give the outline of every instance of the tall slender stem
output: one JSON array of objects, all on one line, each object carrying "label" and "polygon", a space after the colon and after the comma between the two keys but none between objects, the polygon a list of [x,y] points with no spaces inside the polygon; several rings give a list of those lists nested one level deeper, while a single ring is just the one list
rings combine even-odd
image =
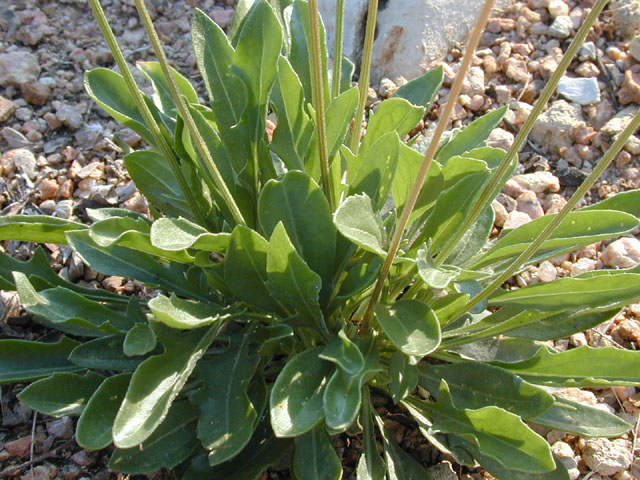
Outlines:
[{"label": "tall slender stem", "polygon": [[458,318],[486,299],[508,279],[520,269],[523,265],[542,245],[552,234],[559,225],[564,221],[571,211],[583,197],[597,180],[626,143],[628,139],[640,125],[640,109],[630,123],[606,152],[601,160],[572,196],[563,208],[543,230],[527,249],[518,256],[504,272],[482,290],[479,294],[469,301],[462,311],[457,314]]},{"label": "tall slender stem", "polygon": [[378,0],[369,0],[363,54],[358,85],[359,91],[359,102],[355,117],[354,131],[351,140],[351,149],[354,154],[358,154],[364,112],[368,95],[370,76],[370,70],[377,16]]},{"label": "tall slender stem", "polygon": [[486,0],[468,42],[467,47],[459,71],[451,88],[448,100],[443,111],[416,178],[411,191],[398,222],[383,266],[361,324],[361,332],[366,331],[373,312],[373,307],[378,300],[398,249],[409,217],[412,212],[437,149],[439,141],[447,126],[461,90],[463,82],[471,65],[472,59],[493,6],[494,0]]},{"label": "tall slender stem", "polygon": [[161,132],[159,127],[143,98],[142,94],[139,90],[110,26],[99,0],[88,0],[103,35],[122,74],[128,89],[134,100],[135,104],[151,134],[158,149],[167,160],[191,211],[199,224],[206,226],[210,224],[198,206],[192,192],[183,174],[179,160]]},{"label": "tall slender stem", "polygon": [[442,265],[457,245],[464,234],[475,222],[489,201],[498,194],[502,179],[506,173],[513,159],[525,141],[542,110],[555,90],[558,83],[578,51],[598,16],[609,0],[598,0],[585,20],[535,104],[527,119],[515,138],[514,142],[489,182],[485,187],[461,226],[457,231],[455,236],[451,238],[438,254],[434,262],[436,266]]},{"label": "tall slender stem", "polygon": [[321,45],[319,27],[320,17],[319,19],[317,0],[309,0],[309,17],[311,41],[312,67],[312,90],[313,102],[316,113],[316,125],[320,159],[320,166],[323,190],[331,208],[331,212],[335,210],[335,196],[333,190],[333,183],[331,179],[327,141],[323,79]]},{"label": "tall slender stem", "polygon": [[343,44],[344,22],[344,14],[345,0],[336,0],[336,17],[334,43],[333,66],[332,93],[332,97],[336,97],[340,94],[340,90],[342,69]]},{"label": "tall slender stem", "polygon": [[199,153],[204,160],[204,165],[208,172],[212,177],[219,192],[237,224],[247,225],[240,211],[208,149],[205,142],[196,125],[171,71],[168,62],[167,58],[146,6],[143,0],[135,0],[136,7],[147,32],[172,94],[173,99]]}]

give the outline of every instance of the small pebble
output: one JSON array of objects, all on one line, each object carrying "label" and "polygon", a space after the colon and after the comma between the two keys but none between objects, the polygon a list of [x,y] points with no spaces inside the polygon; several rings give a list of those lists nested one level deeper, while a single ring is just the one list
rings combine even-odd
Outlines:
[{"label": "small pebble", "polygon": [[631,446],[628,441],[621,439],[610,440],[605,438],[587,439],[584,446],[581,457],[584,462],[591,470],[595,471],[604,476],[610,476],[628,469],[633,461],[633,455],[631,451]]},{"label": "small pebble", "polygon": [[631,237],[623,237],[613,242],[607,246],[602,256],[602,259],[605,265],[612,268],[630,268],[640,263],[640,242],[638,239]]}]

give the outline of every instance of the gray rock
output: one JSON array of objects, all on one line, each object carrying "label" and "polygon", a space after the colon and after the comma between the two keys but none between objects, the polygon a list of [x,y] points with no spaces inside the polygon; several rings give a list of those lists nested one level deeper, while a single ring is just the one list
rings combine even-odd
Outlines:
[{"label": "gray rock", "polygon": [[10,100],[0,95],[0,122],[3,122],[9,119],[16,109],[16,105]]},{"label": "gray rock", "polygon": [[21,133],[14,129],[10,127],[4,127],[0,132],[5,141],[8,143],[11,148],[15,148],[28,147],[34,144]]},{"label": "gray rock", "polygon": [[56,105],[56,115],[62,124],[72,130],[77,130],[83,126],[84,122],[83,118],[81,114],[74,106],[68,104],[60,103]]},{"label": "gray rock", "polygon": [[559,100],[554,102],[546,112],[539,116],[531,132],[531,137],[534,142],[542,146],[549,146],[552,150],[556,151],[562,147],[570,148],[574,140],[573,129],[584,124],[581,106],[571,104],[563,100]]},{"label": "gray rock", "polygon": [[600,102],[600,92],[597,79],[593,77],[589,78],[574,78],[563,76],[558,83],[558,93],[570,101],[575,102],[581,105],[587,105]]},{"label": "gray rock", "polygon": [[631,41],[629,45],[629,52],[634,59],[639,62],[640,62],[640,37],[636,35]]},{"label": "gray rock", "polygon": [[582,459],[588,467],[602,476],[610,476],[620,472],[624,471],[630,467],[633,460],[633,456],[629,442],[621,439],[611,440],[603,438],[586,440],[584,449],[582,452]]},{"label": "gray rock", "polygon": [[[368,0],[350,0],[345,1],[343,45],[343,55],[347,57],[355,63],[358,61],[361,55],[361,47],[364,36],[365,24],[364,20],[366,15],[368,4]],[[328,45],[329,55],[333,56],[335,34],[336,12],[336,0],[320,0],[318,5],[325,27]],[[397,74],[401,74],[401,72],[393,72]]]},{"label": "gray rock", "polygon": [[595,60],[596,58],[597,50],[595,44],[592,42],[586,42],[580,47],[579,54],[579,55],[584,56],[590,60]]},{"label": "gray rock", "polygon": [[555,37],[561,38],[565,38],[569,37],[572,33],[573,27],[573,22],[570,16],[562,15],[555,18],[549,29],[549,34]]},{"label": "gray rock", "polygon": [[620,34],[623,38],[630,38],[640,32],[640,0],[615,0],[609,7],[609,12],[611,13],[616,33]]},{"label": "gray rock", "polygon": [[36,176],[36,170],[37,164],[35,156],[30,150],[24,149],[18,149],[13,152],[13,163],[16,169],[33,180]]},{"label": "gray rock", "polygon": [[2,54],[0,54],[0,86],[4,87],[10,85],[19,86],[37,81],[39,75],[41,70],[37,57],[31,53],[22,51],[18,51]]}]

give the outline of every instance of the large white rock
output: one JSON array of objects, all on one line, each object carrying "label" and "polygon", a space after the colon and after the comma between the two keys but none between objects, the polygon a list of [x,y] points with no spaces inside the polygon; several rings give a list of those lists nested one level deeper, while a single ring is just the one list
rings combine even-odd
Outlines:
[{"label": "large white rock", "polygon": [[[368,7],[369,0],[345,0],[343,44],[343,55],[347,57],[355,63],[359,62],[361,54],[361,49],[364,37],[366,12]],[[336,0],[319,0],[318,5],[325,27],[329,52],[329,56],[333,56],[335,34],[336,16]]]}]

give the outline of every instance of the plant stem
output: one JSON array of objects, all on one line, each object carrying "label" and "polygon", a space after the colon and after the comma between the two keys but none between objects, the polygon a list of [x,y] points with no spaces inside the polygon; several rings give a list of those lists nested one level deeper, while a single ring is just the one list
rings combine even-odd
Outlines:
[{"label": "plant stem", "polygon": [[378,0],[369,0],[363,54],[358,85],[360,97],[358,106],[355,117],[354,131],[351,140],[351,151],[356,155],[359,149],[363,118],[368,93],[370,77],[370,69],[376,23],[378,4]]},{"label": "plant stem", "polygon": [[110,26],[99,0],[89,0],[89,4],[113,56],[121,72],[138,110],[153,137],[157,147],[168,161],[171,169],[188,204],[191,211],[199,224],[206,226],[210,223],[199,208],[190,188],[182,172],[179,160],[173,150],[167,142],[143,98],[142,94],[138,88]]},{"label": "plant stem", "polygon": [[336,18],[334,44],[333,67],[332,92],[332,97],[337,97],[340,93],[342,58],[343,52],[344,11],[345,4],[343,0],[336,0]]},{"label": "plant stem", "polygon": [[511,163],[524,143],[535,122],[555,90],[558,83],[578,51],[598,16],[609,0],[598,0],[574,38],[553,74],[540,95],[527,119],[515,138],[514,142],[490,180],[483,190],[481,194],[463,223],[458,229],[456,233],[437,255],[434,261],[436,266],[442,265],[455,248],[466,231],[471,228],[490,200],[498,194],[502,186],[502,179],[507,172]]},{"label": "plant stem", "polygon": [[593,185],[623,147],[628,139],[640,125],[640,109],[631,122],[618,137],[611,147],[606,151],[602,159],[575,192],[563,208],[543,230],[539,235],[511,264],[506,270],[476,296],[468,302],[462,311],[457,314],[456,319],[487,298],[508,279],[520,269],[523,265],[542,245],[546,241]]},{"label": "plant stem", "polygon": [[319,19],[317,0],[309,0],[309,17],[311,41],[312,65],[312,93],[314,106],[316,113],[316,125],[320,159],[320,166],[322,181],[322,186],[330,206],[332,213],[335,209],[335,196],[333,190],[333,183],[331,180],[330,167],[328,155],[325,110],[322,64],[321,43],[319,29]]},{"label": "plant stem", "polygon": [[212,177],[219,192],[237,224],[242,225],[247,225],[237,205],[217,167],[210,153],[202,136],[197,128],[185,101],[181,94],[174,77],[170,69],[166,55],[145,4],[143,0],[135,0],[136,7],[147,32],[172,94],[174,101],[199,153],[204,160],[204,165],[208,172]]},{"label": "plant stem", "polygon": [[451,88],[446,106],[441,116],[411,191],[398,222],[382,269],[361,324],[361,332],[366,332],[373,312],[373,306],[377,302],[398,249],[409,217],[414,207],[431,164],[437,150],[439,141],[447,126],[461,90],[463,82],[470,67],[472,59],[493,6],[494,0],[486,0],[468,42],[467,47],[459,71]]}]

